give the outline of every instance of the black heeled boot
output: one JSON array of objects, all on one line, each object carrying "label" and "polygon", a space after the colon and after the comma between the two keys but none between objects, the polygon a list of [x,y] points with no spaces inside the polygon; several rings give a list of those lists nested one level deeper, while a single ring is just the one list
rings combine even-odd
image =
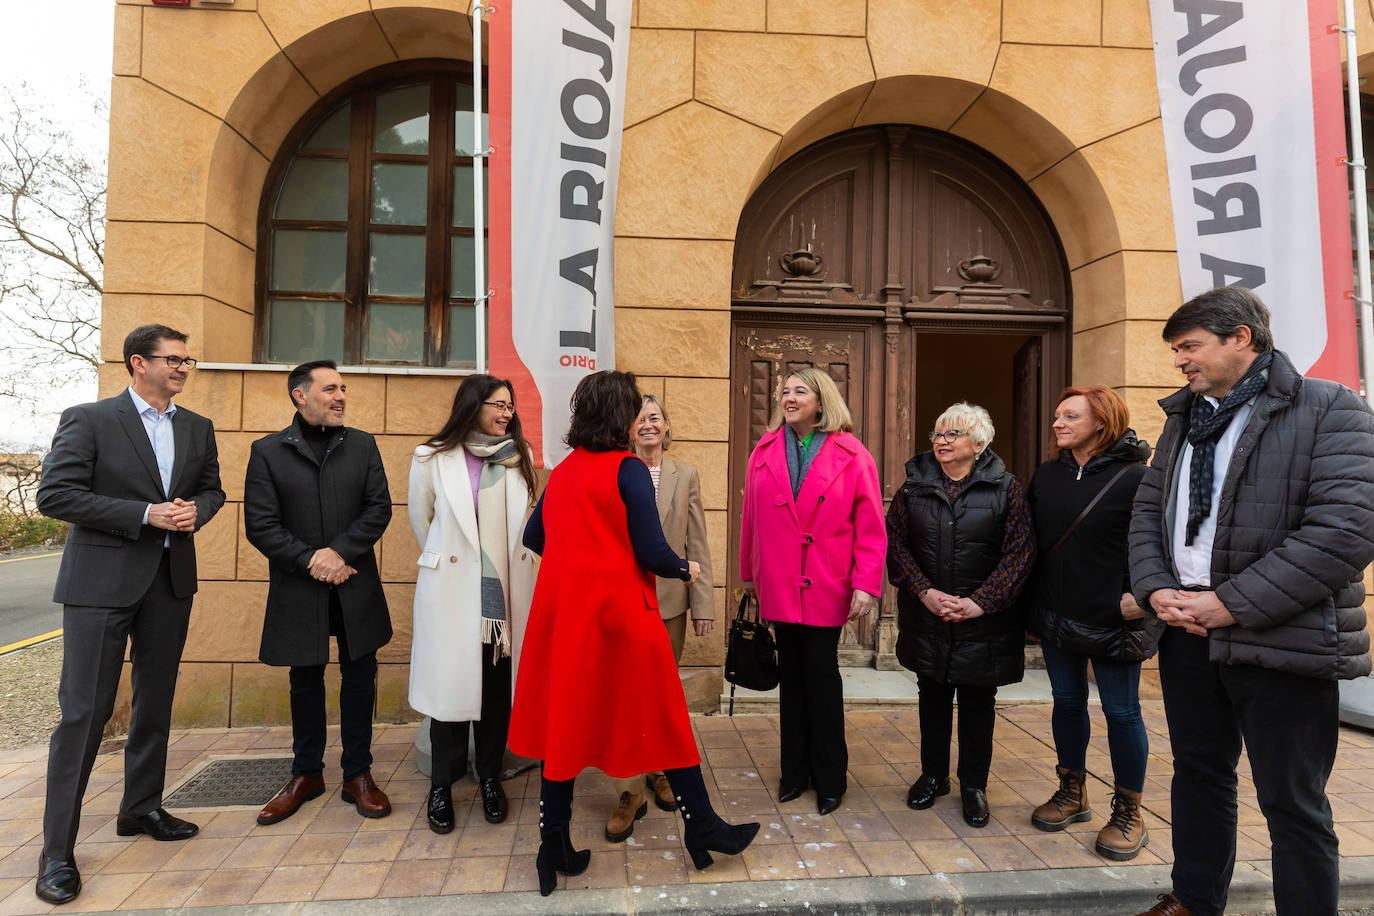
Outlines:
[{"label": "black heeled boot", "polygon": [[687,768],[664,770],[684,819],[684,841],[696,870],[703,870],[713,863],[712,852],[736,855],[748,847],[759,831],[760,825],[757,821],[733,826],[724,820],[712,809],[699,765]]},{"label": "black heeled boot", "polygon": [[557,886],[557,873],[572,876],[580,875],[587,869],[590,859],[590,850],[576,851],[572,846],[569,827],[574,780],[552,781],[541,777],[540,808],[540,821],[541,843],[535,860],[541,896],[549,896]]}]

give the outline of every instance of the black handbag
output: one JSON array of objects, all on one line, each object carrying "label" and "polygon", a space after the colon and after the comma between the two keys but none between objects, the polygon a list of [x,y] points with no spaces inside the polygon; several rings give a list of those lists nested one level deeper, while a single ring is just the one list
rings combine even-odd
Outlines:
[{"label": "black handbag", "polygon": [[737,686],[759,691],[771,690],[778,686],[779,678],[776,650],[770,629],[755,616],[747,616],[749,596],[744,594],[740,601],[737,616],[731,623],[728,639],[725,666],[725,677],[731,684],[729,715],[733,715],[735,690]]}]

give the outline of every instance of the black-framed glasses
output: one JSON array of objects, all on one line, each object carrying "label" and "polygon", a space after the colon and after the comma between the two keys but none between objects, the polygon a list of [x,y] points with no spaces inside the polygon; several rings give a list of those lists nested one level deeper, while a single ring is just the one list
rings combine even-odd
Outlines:
[{"label": "black-framed glasses", "polygon": [[189,370],[194,369],[197,365],[197,360],[193,358],[185,358],[174,355],[146,354],[136,354],[148,359],[156,358],[165,360],[169,369],[174,370],[183,366]]},{"label": "black-framed glasses", "polygon": [[934,431],[929,434],[929,438],[932,443],[937,442],[953,443],[962,437],[968,435],[968,431],[959,429],[951,429],[943,431]]},{"label": "black-framed glasses", "polygon": [[491,402],[483,401],[483,405],[491,407],[499,413],[506,413],[515,414],[515,405],[513,402],[499,401],[493,401]]}]

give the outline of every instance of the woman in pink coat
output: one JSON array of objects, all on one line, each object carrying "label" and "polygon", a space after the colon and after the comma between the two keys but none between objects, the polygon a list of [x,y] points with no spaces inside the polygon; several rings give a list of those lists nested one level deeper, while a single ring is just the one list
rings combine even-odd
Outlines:
[{"label": "woman in pink coat", "polygon": [[844,735],[843,696],[837,658],[838,641],[845,623],[872,612],[882,588],[886,538],[882,500],[875,462],[853,433],[850,414],[833,381],[825,372],[806,366],[786,378],[770,431],[760,440],[748,462],[741,524],[740,571],[744,589],[758,597],[761,616],[774,624],[780,672],[781,775],[778,802],[795,800],[811,785],[817,790],[817,809],[822,815],[837,809],[846,790],[847,751]]}]

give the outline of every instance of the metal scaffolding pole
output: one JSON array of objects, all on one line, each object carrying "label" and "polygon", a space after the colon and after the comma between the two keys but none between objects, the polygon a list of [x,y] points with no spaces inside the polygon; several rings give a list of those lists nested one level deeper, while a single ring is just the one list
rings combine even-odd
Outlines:
[{"label": "metal scaffolding pole", "polygon": [[1366,400],[1374,407],[1374,385],[1370,382],[1374,373],[1374,304],[1371,300],[1368,209],[1365,174],[1366,164],[1364,160],[1356,37],[1354,0],[1344,0],[1344,26],[1341,30],[1345,39],[1347,67],[1348,114],[1350,147],[1349,160],[1354,204],[1355,248],[1357,283],[1356,298],[1359,316],[1361,361],[1363,367],[1362,378]]}]

